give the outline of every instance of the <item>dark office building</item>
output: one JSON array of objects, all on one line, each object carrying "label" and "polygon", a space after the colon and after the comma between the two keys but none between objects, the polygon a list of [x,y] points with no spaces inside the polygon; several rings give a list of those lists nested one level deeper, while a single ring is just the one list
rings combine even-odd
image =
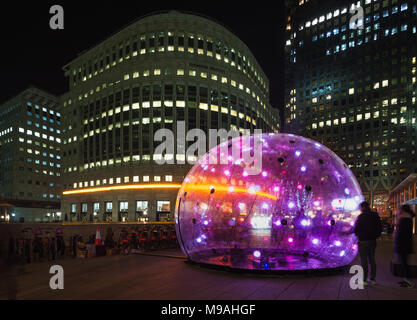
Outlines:
[{"label": "dark office building", "polygon": [[61,219],[60,204],[62,193],[61,182],[61,116],[59,110],[58,99],[52,95],[32,87],[25,90],[13,98],[0,105],[0,222],[25,221],[49,221]]},{"label": "dark office building", "polygon": [[382,208],[387,192],[417,170],[416,83],[416,32],[417,16],[416,1],[406,0],[364,0],[355,2],[335,1],[296,0],[286,1],[287,11],[286,40],[286,86],[285,131],[310,137],[325,144],[343,158],[357,176],[364,193],[373,203],[375,207]]}]

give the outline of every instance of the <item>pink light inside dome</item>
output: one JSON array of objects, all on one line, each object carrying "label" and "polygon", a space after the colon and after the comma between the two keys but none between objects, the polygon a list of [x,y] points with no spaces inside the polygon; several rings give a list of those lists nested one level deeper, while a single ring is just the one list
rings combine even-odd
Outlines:
[{"label": "pink light inside dome", "polygon": [[[286,134],[246,136],[232,139],[214,148],[207,154],[200,158],[188,174],[178,194],[175,215],[177,233],[181,248],[190,260],[199,263],[216,265],[239,269],[261,270],[265,267],[260,261],[267,265],[269,270],[300,270],[334,268],[345,266],[352,262],[357,253],[356,238],[352,233],[358,213],[359,205],[363,199],[360,187],[348,166],[328,148],[310,139]],[[253,151],[254,139],[258,137],[262,147],[261,158],[256,160],[263,166],[255,173],[250,170],[255,163],[246,163],[246,159],[241,153],[237,159],[233,157],[233,146],[251,146],[249,151]],[[226,159],[229,163],[209,164],[211,159]]]}]

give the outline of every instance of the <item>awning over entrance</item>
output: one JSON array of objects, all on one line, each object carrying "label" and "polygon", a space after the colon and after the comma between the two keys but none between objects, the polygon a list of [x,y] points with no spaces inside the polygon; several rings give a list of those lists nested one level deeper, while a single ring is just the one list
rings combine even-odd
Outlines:
[{"label": "awning over entrance", "polygon": [[389,200],[391,204],[394,211],[400,208],[404,204],[414,205],[417,204],[417,174],[412,174],[409,176],[390,192],[389,196]]},{"label": "awning over entrance", "polygon": [[409,176],[404,180],[397,186],[392,190],[391,191],[389,195],[390,199],[392,199],[396,194],[400,193],[404,190],[407,189],[413,184],[417,182],[417,174],[412,174]]}]

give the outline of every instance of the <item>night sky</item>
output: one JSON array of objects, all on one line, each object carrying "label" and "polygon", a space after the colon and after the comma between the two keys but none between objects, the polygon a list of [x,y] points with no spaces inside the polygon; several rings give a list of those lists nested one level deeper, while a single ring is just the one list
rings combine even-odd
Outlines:
[{"label": "night sky", "polygon": [[[284,65],[284,40],[283,35],[285,17],[282,1],[276,1],[266,6],[259,2],[255,3],[224,1],[212,2],[175,2],[175,6],[155,1],[119,1],[115,2],[95,1],[71,1],[50,2],[22,4],[16,1],[1,9],[0,16],[1,49],[0,72],[0,104],[31,85],[38,87],[58,96],[68,90],[68,83],[61,68],[79,53],[104,39],[114,32],[122,28],[140,16],[162,10],[180,10],[202,14],[211,17],[229,27],[251,50],[269,78],[271,86],[271,102],[274,107],[282,109],[283,105]],[[65,30],[50,30],[49,25],[50,16],[49,9],[54,3],[63,6],[65,15]]]}]

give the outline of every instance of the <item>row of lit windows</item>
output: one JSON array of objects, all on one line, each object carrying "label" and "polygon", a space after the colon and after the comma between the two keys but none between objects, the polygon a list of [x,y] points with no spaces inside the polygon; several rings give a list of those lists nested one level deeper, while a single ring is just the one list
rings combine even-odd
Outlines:
[{"label": "row of lit windows", "polygon": [[[56,117],[60,117],[62,115],[58,112],[55,112],[55,111],[51,109],[47,109],[46,107],[42,107],[42,112],[49,113],[50,115],[54,115],[55,113]],[[34,106],[33,105],[32,102],[27,102],[27,106],[30,107]],[[41,110],[40,106],[35,104],[35,109],[37,110]]]},{"label": "row of lit windows", "polygon": [[[333,51],[333,53],[331,48],[326,50],[326,55],[329,55],[339,53],[339,52],[347,50],[349,48],[354,48],[355,46],[359,46],[363,44],[364,43],[362,39],[361,39],[356,42],[355,41],[351,41],[347,44],[345,43],[341,45],[337,45]],[[398,29],[396,28],[391,29],[393,30],[389,29],[385,30],[385,37],[395,35],[398,33]],[[367,36],[364,41],[367,43],[371,40],[371,36]],[[375,33],[373,37],[374,41],[378,40],[378,34]],[[417,28],[413,26],[413,33],[417,33]],[[401,29],[401,31],[405,31],[408,29],[404,28],[406,29]]]},{"label": "row of lit windows", "polygon": [[34,172],[36,174],[41,174],[47,176],[55,176],[59,177],[61,176],[60,172],[56,172],[45,170],[39,171],[41,170],[30,168],[28,168],[29,173],[30,172]]},{"label": "row of lit windows", "polygon": [[19,132],[22,133],[26,133],[26,135],[30,136],[34,135],[33,136],[40,138],[41,136],[44,140],[55,141],[58,143],[61,143],[61,139],[53,136],[49,136],[45,134],[42,134],[36,131],[28,130],[30,129],[25,130],[24,128],[19,128]]},{"label": "row of lit windows", "polygon": [[[328,94],[324,96],[323,93],[326,90],[322,89],[318,90],[314,88],[311,92],[312,97],[311,103],[315,104],[319,102],[324,102],[324,100],[329,101],[333,99],[339,99],[339,96],[346,97],[348,93],[348,95],[353,95],[359,93],[367,92],[371,91],[371,87],[375,90],[381,88],[379,83],[372,85],[374,86],[369,85],[365,87],[364,91],[362,87],[357,89],[353,88],[349,88],[346,92],[345,89],[341,90],[340,95],[339,92],[335,92],[334,95]],[[297,97],[293,97],[288,101],[292,104],[297,101]],[[299,97],[301,97],[300,102],[303,102],[302,98],[304,97],[303,90],[300,90]],[[310,90],[306,90],[305,93],[308,99],[309,95],[310,97]],[[396,104],[397,98],[392,98],[392,104]],[[393,87],[399,83],[396,81],[392,81]],[[326,91],[333,92],[337,89],[332,90],[327,88]],[[388,87],[388,83],[387,85],[383,84],[382,88]],[[406,79],[404,76],[405,81],[401,81],[401,83],[407,83]],[[414,85],[415,81],[415,77],[413,77],[412,82]],[[385,106],[385,101],[388,105],[388,99],[383,101]],[[313,96],[320,95],[318,98]]]},{"label": "row of lit windows", "polygon": [[[154,154],[153,156],[149,155],[145,155],[139,156],[141,155],[126,156],[122,158],[111,159],[89,163],[79,167],[80,171],[97,168],[124,164],[133,163],[141,161],[148,162],[152,160],[157,161],[163,159],[166,161],[171,161],[175,158],[178,163],[183,163],[187,160],[188,163],[194,163],[198,160],[197,156],[191,155],[186,156],[185,154],[168,154],[162,155],[158,154]],[[68,169],[64,169],[64,173],[69,173],[78,171],[78,166],[70,167]]]},{"label": "row of lit windows", "polygon": [[[178,37],[179,42],[178,45],[174,45],[174,34],[168,31],[168,36],[172,39],[172,43],[167,47],[168,51],[175,51],[176,48],[181,52],[196,53],[200,55],[206,55],[210,57],[215,57],[218,61],[222,60],[222,55],[225,63],[237,68],[239,70],[248,75],[251,80],[254,76],[265,90],[266,84],[261,76],[257,72],[249,60],[244,55],[243,58],[239,52],[236,54],[234,49],[229,50],[227,46],[222,47],[219,41],[215,44],[216,48],[215,53],[213,53],[213,43],[210,39],[206,43],[206,53],[205,50],[204,41],[200,35],[197,39],[198,49],[195,51],[195,45],[194,36],[190,35],[188,37],[186,51],[184,44],[184,35]],[[145,42],[146,36],[141,36],[140,50],[134,41],[132,50],[132,57],[148,53],[161,52],[165,52],[164,35],[162,34],[158,39],[158,47],[155,51],[154,35],[148,36],[149,41]],[[78,80],[86,81],[104,70],[104,62],[102,58],[99,65],[97,61],[92,65],[78,68],[78,75],[76,69],[73,70],[73,81],[75,85]],[[129,44],[126,44],[125,51],[121,45],[118,53],[119,57],[118,62],[120,63],[130,59],[130,53],[131,49]],[[117,65],[116,52],[112,53],[112,62],[110,62],[110,56],[107,55],[105,63],[105,70]]]},{"label": "row of lit windows", "polygon": [[[136,212],[142,212],[145,217],[148,214],[149,202],[144,200],[136,200]],[[156,201],[156,210],[159,212],[165,212],[169,213],[170,211],[171,205],[170,201],[163,200],[165,201]],[[127,212],[129,207],[128,201],[118,201],[119,212]],[[111,213],[113,209],[113,201],[104,201],[104,209],[106,213]],[[94,214],[99,213],[100,209],[100,203],[95,201],[92,205],[92,209]],[[81,203],[81,213],[88,213],[88,203]],[[77,203],[72,203],[70,209],[72,214],[77,212]]]},{"label": "row of lit windows", "polygon": [[[333,126],[337,126],[341,124],[345,124],[347,123],[347,119],[348,118],[344,117],[340,119],[328,120],[325,123],[324,121],[317,123],[313,123],[312,125],[312,129],[322,128],[326,126],[329,127]],[[413,124],[416,124],[416,118],[413,118],[409,121],[404,117],[399,118],[395,117],[396,118],[391,118],[391,124],[405,124],[409,122]],[[364,115],[360,114],[361,115],[356,115],[356,121],[359,121],[371,119],[371,115],[372,114],[368,113]],[[355,117],[350,117],[349,119],[349,123],[355,123]],[[374,115],[373,119],[375,119],[379,117],[379,112],[375,112]]]},{"label": "row of lit windows", "polygon": [[[35,122],[34,124],[31,120],[27,120],[27,124],[28,126],[32,126],[32,123],[37,128],[41,128],[41,126],[43,130],[48,131],[48,127],[46,125],[42,125],[42,127],[39,123]],[[56,131],[56,135],[57,133],[58,135],[62,132],[61,131],[60,129],[56,129],[56,130],[52,127],[49,127],[49,131],[51,132],[55,132]]]},{"label": "row of lit windows", "polygon": [[[75,183],[72,184],[73,189],[91,187],[105,185],[109,185],[120,184],[145,182],[146,183],[151,181],[151,177],[147,175],[141,177],[137,176],[130,177],[130,176],[111,178],[107,178],[99,180],[94,180]],[[164,177],[160,176],[153,176],[152,181],[157,182],[163,182],[161,181],[169,182],[173,182],[173,175],[165,175]]]},{"label": "row of lit windows", "polygon": [[[41,147],[45,149],[61,151],[59,150],[62,148],[58,147],[55,148],[55,147],[51,145],[50,144],[48,148],[48,146],[46,143],[42,143],[42,144],[38,141],[34,141],[30,139],[25,139],[21,137],[19,138],[19,142],[24,143],[25,143],[26,140],[26,143],[30,145],[34,144],[36,146]],[[59,158],[58,154],[57,156],[56,155],[57,159]],[[45,152],[42,153],[46,154]],[[25,150],[23,149],[22,149],[23,151]]]},{"label": "row of lit windows", "polygon": [[[377,104],[373,109],[373,118],[379,118],[380,116],[384,117],[388,117],[388,115],[394,116],[398,114],[398,113],[402,114],[406,114],[408,110],[414,115],[417,111],[413,109],[409,110],[406,106],[402,106],[401,108],[397,109],[391,109],[389,113],[388,110],[385,106],[381,111],[379,106],[379,109]],[[362,118],[362,108],[360,107],[353,108],[349,108],[349,114],[357,114],[361,115],[360,120],[364,119],[366,120],[371,119],[371,112],[368,112],[372,109],[368,105],[365,109],[366,113]],[[323,105],[318,108],[316,106],[312,108],[314,113],[316,113],[319,111],[322,116],[321,119],[324,120],[323,112],[325,107]],[[332,113],[328,111],[327,116],[329,120],[332,118]],[[339,112],[336,111],[333,113],[333,117],[337,117],[339,116]],[[344,111],[340,113],[342,115],[346,115],[348,110],[344,110]],[[295,111],[296,107],[292,107],[290,111]],[[307,107],[305,111],[309,113],[310,108]],[[317,121],[317,116],[312,119]],[[326,110],[330,110],[332,108],[327,107]],[[351,119],[355,117],[351,116]],[[300,114],[301,116],[301,111]]]},{"label": "row of lit windows", "polygon": [[[319,39],[329,38],[333,36],[339,35],[339,34],[344,32],[347,31],[347,26],[343,26],[340,28],[333,28],[333,30],[321,33],[319,34],[321,35],[314,35],[312,38],[313,43]],[[408,29],[408,25],[404,23],[401,27],[401,31],[405,31]],[[392,8],[392,13],[394,14],[398,12],[398,6],[396,6]],[[356,31],[357,36],[361,36],[363,33],[363,31],[364,30],[360,29]],[[372,26],[368,26],[365,28],[365,32],[368,33],[372,30]],[[374,21],[378,21],[380,16],[377,12],[374,16]],[[374,23],[374,30],[378,30],[380,27],[380,23],[376,23],[375,25]],[[383,16],[384,18],[388,16],[389,15],[389,11],[387,10],[383,12]],[[370,23],[371,21],[371,17],[369,16],[367,17],[366,18],[366,23]],[[351,32],[350,34],[350,38],[353,38],[356,32]],[[346,40],[346,35],[343,35],[341,39],[342,40]],[[302,46],[303,42],[300,41],[298,46]]]},{"label": "row of lit windows", "polygon": [[[32,198],[32,197],[34,198],[51,199],[61,199],[62,197],[61,195],[51,194],[45,194],[47,193],[41,194],[37,193],[33,195],[33,193],[32,192],[28,192],[26,193],[27,197]],[[19,192],[19,196],[22,197],[26,196],[25,195],[25,193],[23,192]]]},{"label": "row of lit windows", "polygon": [[[230,85],[240,90],[245,92],[263,106],[264,109],[266,109],[266,105],[262,98],[257,95],[248,87],[246,87],[242,84],[238,83],[234,80],[230,79]],[[78,96],[78,100],[80,101],[94,95],[96,93],[100,92],[101,89],[107,89],[107,83],[103,83],[100,88],[100,85],[95,90],[91,90],[83,95],[82,94]],[[228,77],[217,77],[217,75],[211,75],[211,80],[217,81],[221,81],[222,84],[228,84],[229,82]],[[134,79],[139,77],[139,72],[134,72],[132,75],[128,74],[124,75],[124,80]],[[153,76],[157,76],[161,75],[161,69],[155,69],[151,72]],[[199,76],[204,79],[208,79],[208,74],[205,72],[199,72]],[[193,77],[198,75],[195,70],[189,70],[189,76]],[[181,76],[185,74],[184,69],[177,69],[177,75]],[[67,100],[69,101],[64,101],[63,106],[65,107],[72,104],[72,99]],[[143,75],[145,78],[151,74],[149,70],[144,70]],[[113,86],[113,83],[109,83],[109,87]],[[120,81],[116,81],[115,84],[120,83]]]},{"label": "row of lit windows", "polygon": [[[229,108],[227,107],[221,107],[220,109],[218,105],[210,105],[210,108],[208,103],[199,103],[198,108],[202,110],[210,110],[217,113],[217,112],[221,111],[221,113],[242,119],[246,119],[247,122],[252,122],[256,127],[256,120],[245,114]],[[127,105],[122,108],[120,107],[115,108],[101,114],[101,119],[111,117],[116,114],[123,112],[127,112],[132,109],[132,110],[136,110],[140,108],[141,105],[143,109],[151,108],[151,102],[143,102],[142,104],[138,103],[133,103],[132,106]],[[164,101],[163,103],[165,107],[170,107],[185,108],[187,102],[183,101]],[[152,101],[152,108],[160,108],[162,105],[162,101]],[[94,122],[95,118],[84,119],[84,125],[86,125],[90,122]],[[150,123],[150,118],[142,118],[142,123],[146,124]],[[161,118],[156,121],[154,116],[153,122],[161,122]],[[145,122],[144,119],[148,119]],[[115,126],[117,127],[117,123]],[[171,118],[172,121],[172,115]]]},{"label": "row of lit windows", "polygon": [[[26,150],[28,154],[41,155],[41,152],[38,150],[36,150],[30,149],[29,148],[27,149]],[[48,155],[46,152],[42,152],[42,156],[45,157],[49,156]],[[55,156],[54,154],[49,154],[50,158],[54,158]],[[58,159],[56,160],[60,160],[60,156],[58,154],[56,157]],[[53,166],[52,164],[51,166]]]},{"label": "row of lit windows", "polygon": [[[198,72],[195,70],[188,70],[188,76],[193,77],[199,76],[204,79],[210,79],[214,81],[221,81],[222,84],[228,84],[229,82],[228,77],[221,77],[215,74],[211,74],[207,72]],[[265,107],[264,103],[259,96],[258,96],[248,87],[245,88],[243,84],[239,83],[239,85],[235,80],[231,79],[229,84],[234,87],[239,88],[239,90],[245,91],[249,95],[250,95],[259,102]],[[143,77],[147,77],[151,75],[156,76],[161,76],[161,69],[154,69],[153,71],[147,70],[143,71]],[[177,69],[177,76],[185,76],[185,69]],[[131,74],[125,74],[123,80],[127,80],[131,79]],[[139,77],[139,72],[133,72],[132,77],[134,79]],[[99,87],[97,87],[96,90],[100,91]]]},{"label": "row of lit windows", "polygon": [[11,128],[8,128],[4,130],[0,131],[0,137],[1,137],[8,134],[13,132],[13,127],[9,127]]},{"label": "row of lit windows", "polygon": [[[327,14],[306,22],[299,26],[300,31],[305,28],[309,28],[316,25],[332,19],[336,18],[340,15],[348,14],[348,8],[344,7],[346,8],[336,10]],[[403,3],[400,7],[401,12],[408,10],[408,3]],[[397,13],[399,8],[397,5],[392,8],[392,14]],[[380,8],[379,4],[374,4],[374,11],[378,11]],[[365,11],[368,15],[371,11],[371,7],[369,6],[365,8]],[[357,8],[357,3],[352,3],[350,7],[353,10]],[[384,8],[388,6],[389,4],[387,0],[385,0],[383,4]],[[371,4],[372,0],[365,0],[365,5]],[[397,0],[393,0],[391,5],[393,5],[399,2]],[[386,9],[383,13],[384,16],[388,16],[387,15]],[[363,20],[358,22],[359,25],[363,23]],[[389,10],[388,13],[389,16]],[[376,1],[378,0],[373,0]]]}]

